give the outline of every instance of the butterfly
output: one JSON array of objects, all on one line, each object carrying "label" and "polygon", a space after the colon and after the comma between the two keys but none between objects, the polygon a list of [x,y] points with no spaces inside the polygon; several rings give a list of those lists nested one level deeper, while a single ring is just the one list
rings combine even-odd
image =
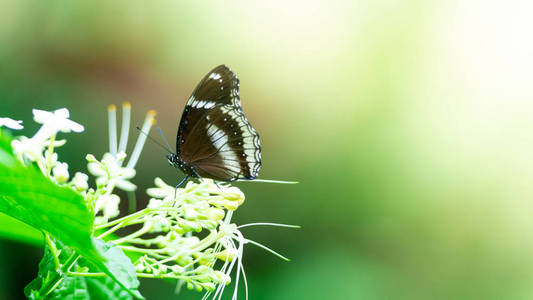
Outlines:
[{"label": "butterfly", "polygon": [[165,156],[171,165],[187,175],[178,185],[179,186],[190,177],[197,178],[209,178],[219,181],[232,182],[240,179],[251,180],[256,178],[261,167],[261,149],[259,135],[247,119],[242,110],[239,94],[239,79],[226,65],[220,65],[209,72],[196,87],[185,106],[178,128],[176,144],[176,153]]}]

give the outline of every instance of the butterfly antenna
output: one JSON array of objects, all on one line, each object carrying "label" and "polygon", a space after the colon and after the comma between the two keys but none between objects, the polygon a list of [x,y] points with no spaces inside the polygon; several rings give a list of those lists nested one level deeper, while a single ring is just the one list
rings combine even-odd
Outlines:
[{"label": "butterfly antenna", "polygon": [[[166,151],[167,151],[172,154],[175,154],[170,150],[170,146],[168,149],[162,144],[147,134],[148,133],[143,132],[137,125],[136,129],[141,133],[145,135],[152,141],[158,145]],[[167,144],[168,146],[168,141]]]},{"label": "butterfly antenna", "polygon": [[158,131],[162,137],[166,144],[170,152],[171,151],[172,153],[170,145],[164,135],[160,127],[156,128],[158,129]]}]

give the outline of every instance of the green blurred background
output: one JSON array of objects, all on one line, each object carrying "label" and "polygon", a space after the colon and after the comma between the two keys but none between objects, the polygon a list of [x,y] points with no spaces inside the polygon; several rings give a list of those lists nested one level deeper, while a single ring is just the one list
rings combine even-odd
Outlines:
[{"label": "green blurred background", "polygon": [[[245,266],[249,281],[251,299],[533,299],[533,204],[531,184],[533,177],[533,35],[533,5],[528,1],[368,1],[113,1],[24,1],[0,0],[0,115],[24,120],[24,135],[34,134],[31,108],[51,110],[68,106],[72,119],[87,126],[84,134],[69,134],[69,143],[58,151],[72,172],[86,169],[85,153],[101,156],[107,147],[106,105],[132,101],[134,124],[140,126],[148,108],[158,110],[158,124],[173,142],[184,103],[199,80],[213,67],[224,62],[239,75],[244,112],[260,134],[263,147],[262,179],[300,180],[299,186],[239,183],[248,199],[235,216],[236,223],[266,221],[303,225],[301,230],[277,228],[246,228],[245,235],[272,247],[294,260],[288,264],[251,245],[245,248]],[[42,252],[38,233],[2,215],[0,225],[3,238],[0,243],[0,299],[21,299],[23,286],[35,277]],[[169,182],[182,178],[168,165],[160,148],[147,143],[137,168],[138,206],[144,207],[148,199],[144,192],[157,175]],[[173,283],[144,279],[140,291],[149,299],[173,299]],[[186,291],[180,299],[199,299],[202,295]]]}]

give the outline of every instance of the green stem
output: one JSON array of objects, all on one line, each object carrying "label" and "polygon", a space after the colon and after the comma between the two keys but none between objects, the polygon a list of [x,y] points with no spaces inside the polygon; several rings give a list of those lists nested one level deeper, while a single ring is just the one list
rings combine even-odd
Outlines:
[{"label": "green stem", "polygon": [[131,239],[138,237],[148,232],[150,228],[145,224],[141,229],[129,235],[118,239],[113,241],[114,244],[117,245],[127,242]]},{"label": "green stem", "polygon": [[126,225],[122,222],[113,227],[97,237],[100,239],[102,239],[106,236],[112,233]]},{"label": "green stem", "polygon": [[65,275],[71,276],[88,277],[102,277],[109,276],[105,273],[101,273],[83,272],[67,272],[67,274]]},{"label": "green stem", "polygon": [[130,252],[134,252],[146,254],[157,258],[160,259],[166,257],[157,253],[156,254],[157,249],[145,249],[132,246],[118,246],[121,250]]},{"label": "green stem", "polygon": [[44,231],[45,238],[46,242],[50,249],[52,253],[54,259],[54,263],[56,267],[56,270],[60,270],[61,269],[61,265],[59,259],[59,254],[60,254],[54,242],[52,241],[48,232]]},{"label": "green stem", "polygon": [[59,270],[53,275],[52,279],[47,282],[41,289],[41,294],[45,296],[49,295],[52,292],[60,285],[65,278],[65,272],[67,272],[78,259],[80,256],[76,253],[75,252],[71,254],[71,255],[65,262]]},{"label": "green stem", "polygon": [[193,252],[198,252],[203,250],[211,245],[224,235],[224,233],[222,232],[218,232],[214,230],[212,230],[207,237],[206,237],[201,241],[194,247],[190,249]]},{"label": "green stem", "polygon": [[129,220],[137,218],[149,213],[151,210],[147,208],[144,209],[139,211],[133,214],[131,214],[107,223],[94,226],[94,230],[98,230],[103,229],[123,222],[127,224]]},{"label": "green stem", "polygon": [[157,275],[149,273],[136,273],[137,278],[138,277],[149,278],[161,278],[180,279],[190,279],[190,276],[184,276],[169,274],[161,274]]},{"label": "green stem", "polygon": [[194,247],[187,250],[188,251],[183,251],[165,259],[161,260],[159,263],[163,264],[168,262],[174,260],[184,253],[186,252],[193,253],[201,251],[206,248],[208,247],[219,239],[223,234],[217,232],[213,230],[210,234],[201,241]]},{"label": "green stem", "polygon": [[48,158],[46,164],[47,177],[48,176],[49,176],[51,172],[52,164],[52,156],[54,152],[54,143],[56,135],[55,134],[51,136],[50,139],[48,147]]}]

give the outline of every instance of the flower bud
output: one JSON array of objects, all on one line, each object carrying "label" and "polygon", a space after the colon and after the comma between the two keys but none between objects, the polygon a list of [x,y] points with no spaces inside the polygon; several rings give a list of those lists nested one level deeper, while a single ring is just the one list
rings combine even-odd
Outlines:
[{"label": "flower bud", "polygon": [[237,201],[239,205],[242,204],[245,198],[245,197],[241,190],[236,187],[230,187],[226,189],[225,189],[224,193],[221,195],[228,200],[232,200]]},{"label": "flower bud", "polygon": [[94,155],[90,154],[87,154],[86,156],[86,160],[89,162],[97,162],[97,160]]},{"label": "flower bud", "polygon": [[211,282],[206,282],[202,284],[203,288],[209,291],[213,291],[215,288],[215,284]]},{"label": "flower bud", "polygon": [[225,215],[224,210],[212,207],[211,207],[207,210],[206,214],[209,220],[218,221],[224,218]]},{"label": "flower bud", "polygon": [[143,264],[138,264],[136,265],[135,266],[135,271],[140,273],[145,271],[145,268]]},{"label": "flower bud", "polygon": [[234,258],[236,254],[235,251],[230,251],[227,249],[224,250],[216,254],[215,255],[216,258],[223,261],[229,261],[231,262]]},{"label": "flower bud", "polygon": [[151,209],[155,209],[160,207],[164,201],[152,198],[151,198],[147,207],[147,208]]},{"label": "flower bud", "polygon": [[88,189],[88,176],[85,174],[77,171],[73,179],[72,178],[72,182],[74,186],[77,191],[84,191]]},{"label": "flower bud", "polygon": [[183,207],[184,213],[184,218],[188,220],[195,220],[198,218],[198,214],[194,208],[195,207],[191,206],[188,205]]},{"label": "flower bud", "polygon": [[237,201],[223,200],[222,199],[221,204],[222,206],[227,209],[231,211],[236,210],[238,208],[239,204]]},{"label": "flower bud", "polygon": [[68,168],[68,164],[66,163],[57,162],[56,166],[52,169],[54,180],[55,178],[58,183],[64,183],[68,181],[69,177]]},{"label": "flower bud", "polygon": [[108,219],[111,218],[115,217],[119,215],[119,210],[118,206],[120,201],[120,199],[117,195],[113,194],[109,194],[111,195],[103,195],[99,197],[96,201],[95,206],[95,211],[96,213],[100,211],[101,209],[103,212],[104,218]]},{"label": "flower bud", "polygon": [[169,266],[171,270],[174,274],[178,275],[182,274],[185,270],[184,268],[178,265],[171,265],[173,266]]},{"label": "flower bud", "polygon": [[118,154],[117,152],[116,159],[119,161],[121,161],[125,159],[127,155],[125,152],[119,152]]}]

